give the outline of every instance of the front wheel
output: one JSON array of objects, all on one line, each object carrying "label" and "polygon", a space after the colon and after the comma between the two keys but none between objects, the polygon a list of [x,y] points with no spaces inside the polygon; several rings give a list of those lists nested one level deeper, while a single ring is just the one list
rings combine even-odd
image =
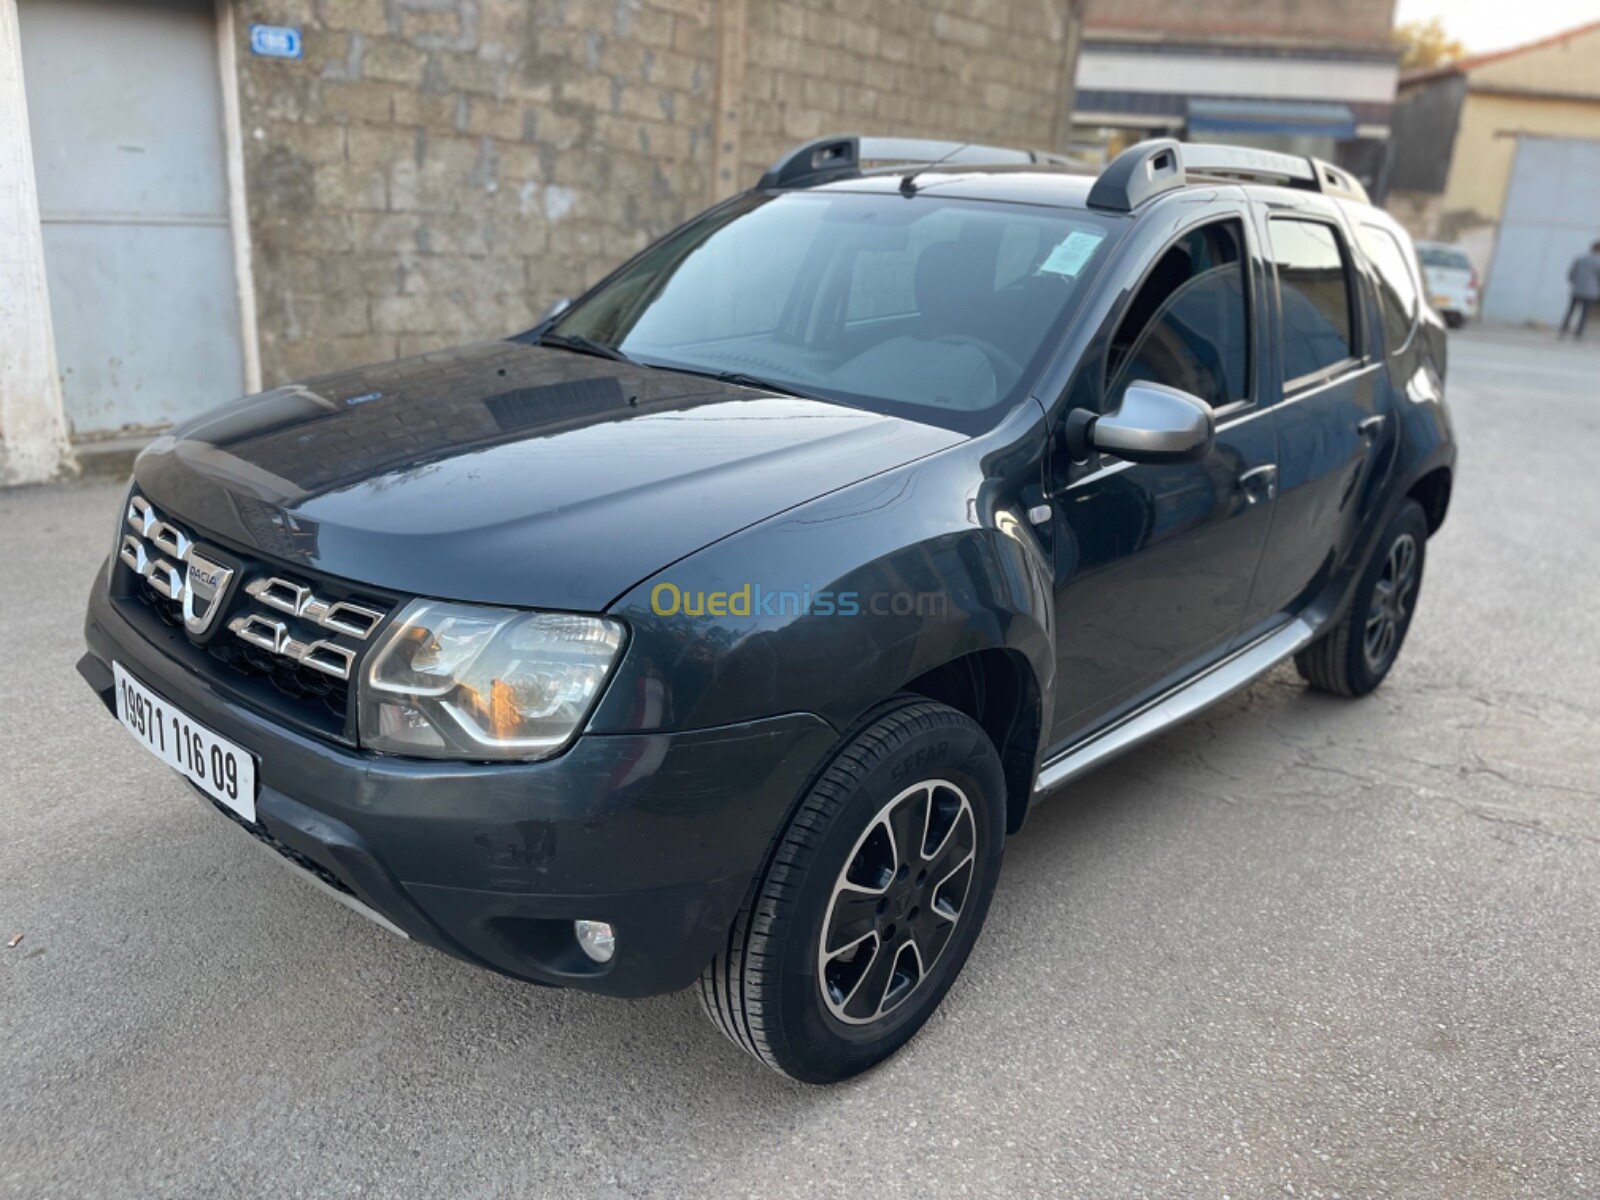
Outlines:
[{"label": "front wheel", "polygon": [[1345,696],[1361,696],[1373,690],[1385,677],[1398,656],[1413,618],[1421,587],[1428,527],[1422,508],[1414,500],[1405,501],[1381,536],[1375,555],[1360,579],[1347,614],[1316,642],[1295,656],[1297,671],[1313,688]]},{"label": "front wheel", "polygon": [[999,757],[984,731],[971,718],[941,704],[909,698],[876,716],[845,745],[809,791],[783,833],[753,897],[734,923],[728,942],[702,976],[699,996],[709,1016],[730,1040],[778,1071],[805,1082],[826,1083],[856,1075],[893,1054],[921,1028],[958,975],[978,936],[998,877],[1004,842],[1004,779]]}]

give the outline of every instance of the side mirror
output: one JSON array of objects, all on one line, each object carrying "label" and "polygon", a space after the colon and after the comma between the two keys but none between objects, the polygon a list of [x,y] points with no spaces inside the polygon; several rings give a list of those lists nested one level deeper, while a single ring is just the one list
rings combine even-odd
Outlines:
[{"label": "side mirror", "polygon": [[1074,460],[1085,460],[1093,450],[1134,462],[1161,463],[1192,461],[1209,455],[1214,443],[1214,421],[1211,406],[1181,389],[1149,382],[1129,383],[1116,410],[1099,416],[1078,408],[1068,415],[1063,432],[1068,452]]},{"label": "side mirror", "polygon": [[560,297],[550,304],[540,317],[538,323],[542,325],[553,320],[572,306],[572,300],[568,297]]}]

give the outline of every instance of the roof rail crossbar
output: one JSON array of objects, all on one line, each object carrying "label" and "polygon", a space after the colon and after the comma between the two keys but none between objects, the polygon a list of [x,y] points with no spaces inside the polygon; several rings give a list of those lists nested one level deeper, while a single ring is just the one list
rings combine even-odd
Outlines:
[{"label": "roof rail crossbar", "polygon": [[1370,203],[1365,187],[1348,171],[1316,159],[1251,148],[1207,143],[1179,143],[1171,139],[1154,139],[1136,144],[1123,152],[1100,174],[1088,197],[1089,206],[1126,213],[1160,193],[1185,186],[1193,175],[1267,183],[1321,192],[1338,198]]},{"label": "roof rail crossbar", "polygon": [[824,138],[796,147],[770,166],[757,185],[762,189],[803,188],[860,175],[866,163],[924,166],[936,163],[1000,165],[1067,161],[1059,156],[1043,152],[952,141],[911,138],[840,136]]}]

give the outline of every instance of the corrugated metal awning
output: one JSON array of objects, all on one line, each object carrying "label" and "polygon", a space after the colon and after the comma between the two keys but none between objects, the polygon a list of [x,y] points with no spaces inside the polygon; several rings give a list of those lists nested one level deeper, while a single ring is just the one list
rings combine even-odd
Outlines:
[{"label": "corrugated metal awning", "polygon": [[1191,136],[1202,133],[1251,133],[1281,135],[1307,135],[1346,139],[1354,138],[1357,133],[1357,122],[1349,106],[1343,104],[1254,100],[1231,100],[1190,98],[1187,103],[1187,128]]}]

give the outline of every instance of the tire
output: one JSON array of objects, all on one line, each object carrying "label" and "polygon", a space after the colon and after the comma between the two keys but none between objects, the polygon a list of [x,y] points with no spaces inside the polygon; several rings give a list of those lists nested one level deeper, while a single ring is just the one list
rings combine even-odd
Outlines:
[{"label": "tire", "polygon": [[1447,311],[1442,314],[1448,330],[1461,330],[1466,324],[1466,318],[1462,313],[1455,311]]},{"label": "tire", "polygon": [[[921,1028],[956,978],[977,939],[998,878],[1005,838],[1005,787],[1000,757],[980,726],[961,712],[933,702],[906,697],[868,716],[811,786],[779,838],[763,873],[733,925],[726,945],[701,976],[699,994],[707,1015],[730,1040],[767,1065],[801,1082],[830,1083],[856,1075],[891,1056]],[[830,955],[823,954],[823,932],[831,933]],[[957,865],[970,840],[970,858]]]},{"label": "tire", "polygon": [[[1398,656],[1416,608],[1422,584],[1428,526],[1421,506],[1407,499],[1393,517],[1378,542],[1377,549],[1359,581],[1348,610],[1339,623],[1295,656],[1295,666],[1304,680],[1316,690],[1349,697],[1368,694],[1382,682]],[[1393,581],[1397,573],[1403,581],[1397,593]]]}]

